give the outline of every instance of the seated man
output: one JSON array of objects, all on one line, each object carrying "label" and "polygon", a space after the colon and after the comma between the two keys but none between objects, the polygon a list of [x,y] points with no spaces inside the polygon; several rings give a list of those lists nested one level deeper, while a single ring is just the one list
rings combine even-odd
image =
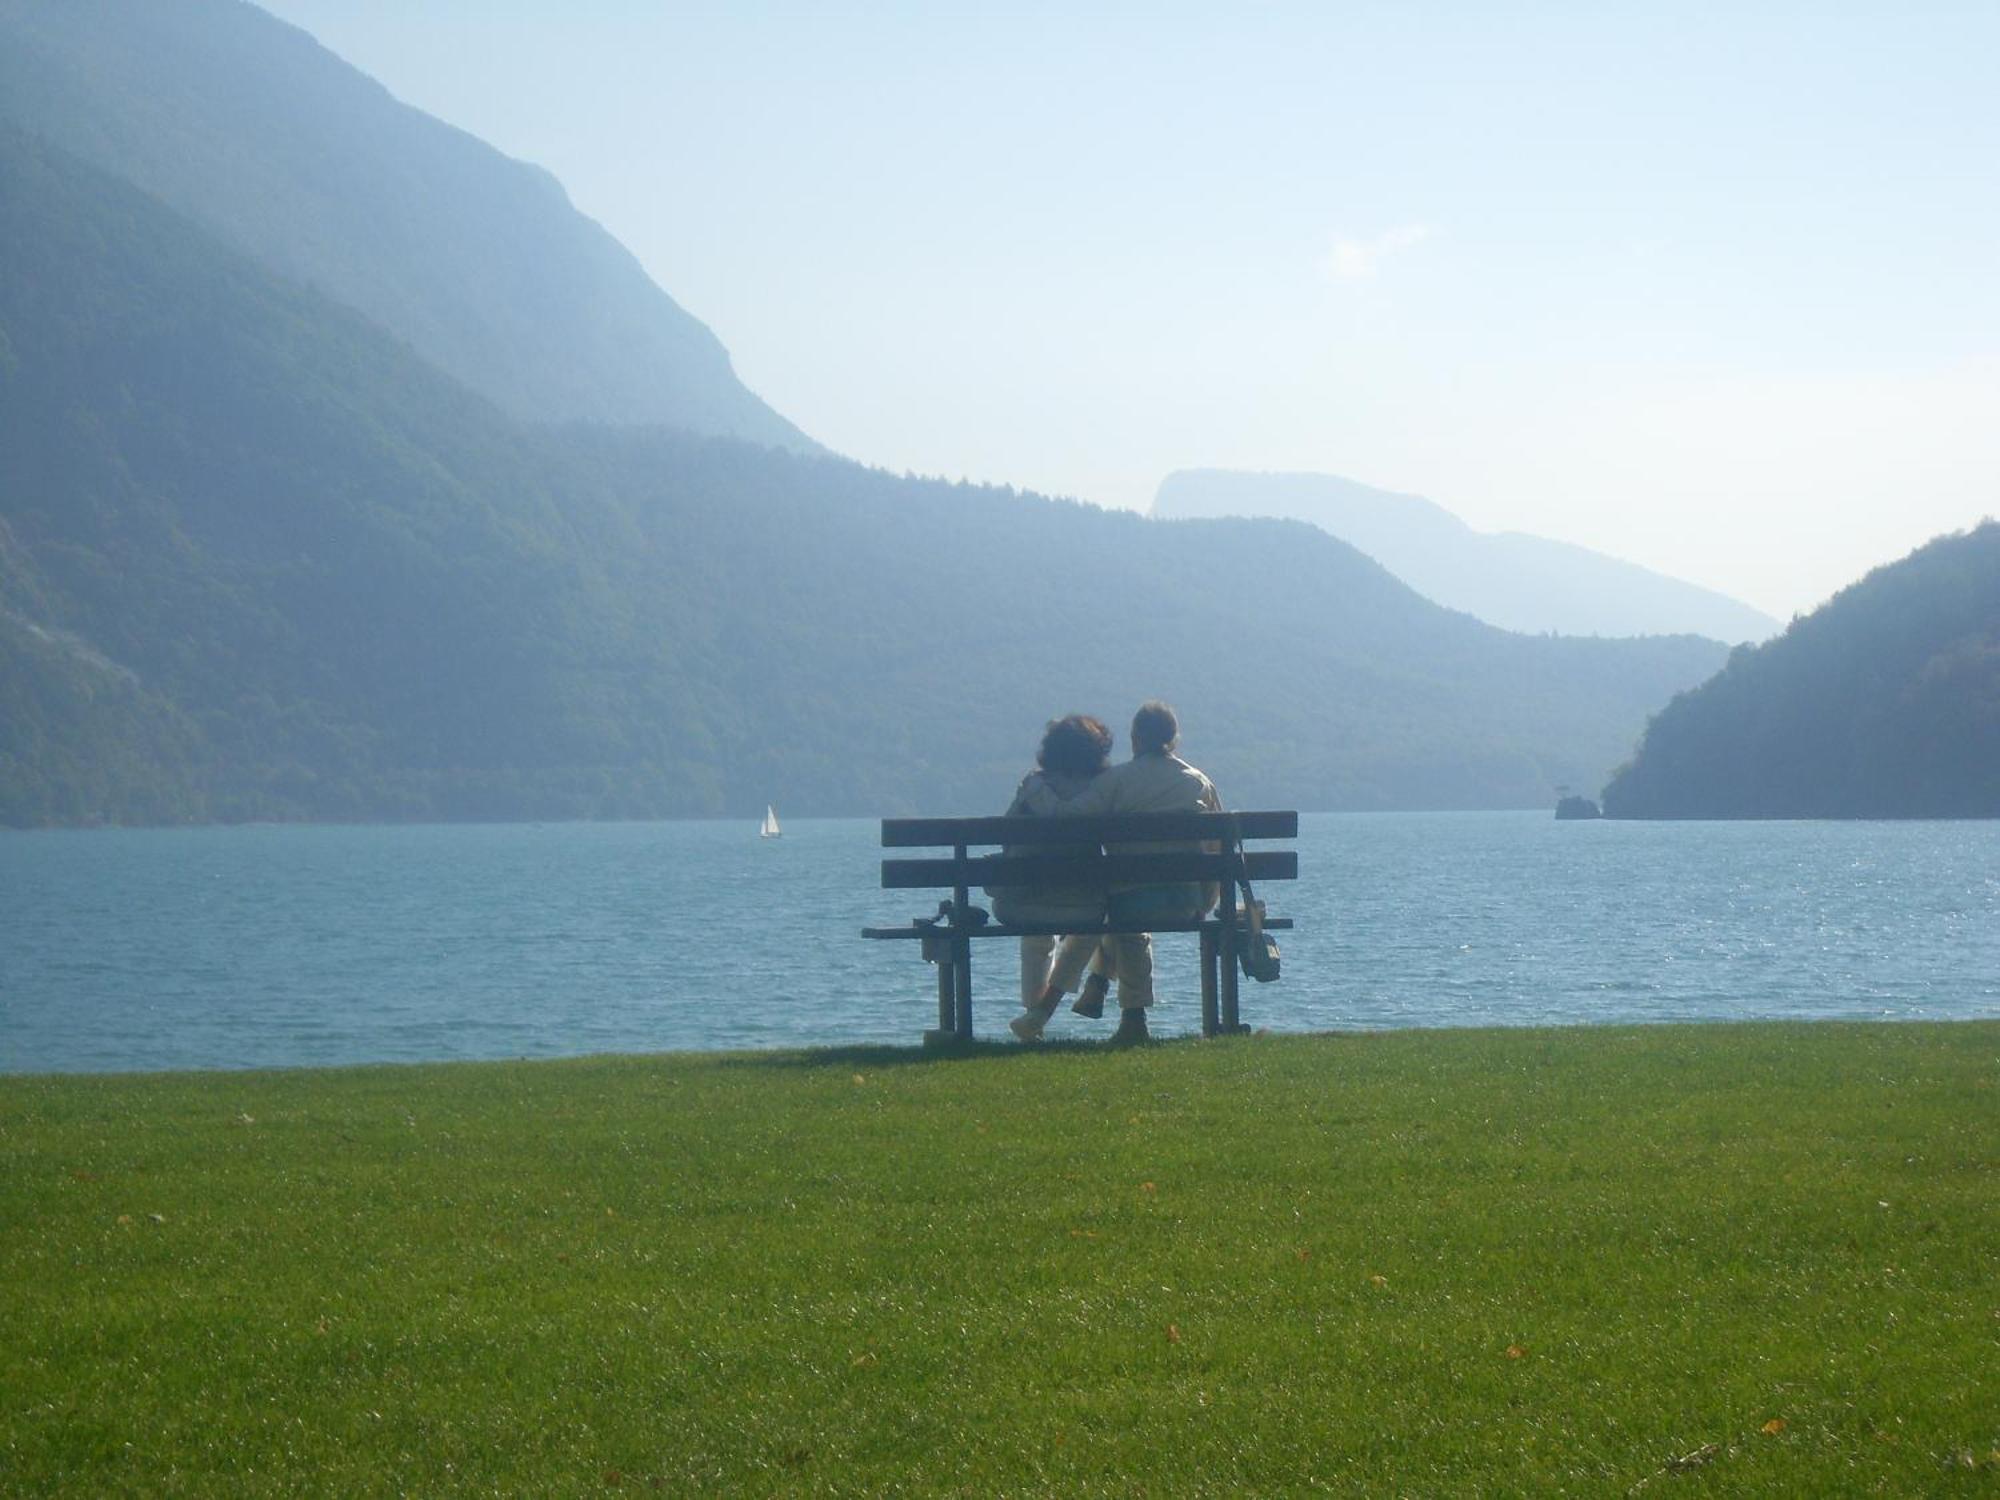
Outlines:
[{"label": "seated man", "polygon": [[[1219,797],[1209,777],[1172,753],[1178,742],[1178,721],[1172,707],[1155,699],[1139,707],[1131,726],[1132,760],[1107,770],[1055,811],[1057,816],[1098,816],[1222,810]],[[1153,1002],[1151,941],[1146,932],[1119,934],[1105,941],[1112,950],[1121,1014],[1120,1025],[1112,1040],[1123,1045],[1148,1039],[1145,1011]],[[1113,925],[1177,921],[1201,916],[1217,902],[1220,892],[1214,884],[1134,886],[1112,891],[1108,906]],[[1201,846],[1153,842],[1112,847],[1110,853],[1146,853]]]}]

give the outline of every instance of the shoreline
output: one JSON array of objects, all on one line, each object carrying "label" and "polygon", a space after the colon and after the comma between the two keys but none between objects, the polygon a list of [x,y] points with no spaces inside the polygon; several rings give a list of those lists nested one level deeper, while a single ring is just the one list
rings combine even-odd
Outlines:
[{"label": "shoreline", "polygon": [[[32,1071],[0,1071],[0,1084],[70,1079],[114,1081],[273,1078],[394,1070],[507,1068],[599,1063],[656,1064],[711,1062],[736,1063],[813,1058],[945,1063],[1036,1054],[1086,1056],[1112,1052],[1101,1037],[1059,1036],[1027,1046],[1005,1035],[1002,1023],[967,1046],[932,1049],[920,1043],[854,1041],[768,1047],[548,1053],[540,1056],[371,1059],[331,1063]],[[1547,1039],[1615,1032],[1742,1031],[2000,1027],[2000,1007],[1993,1015],[1943,1018],[1886,1016],[1793,1018],[1774,1017],[1580,1021],[1558,1024],[1464,1025],[1333,1028],[1295,1031],[1261,1026],[1240,1037],[1203,1038],[1196,1032],[1159,1034],[1142,1051],[1189,1046],[1252,1046],[1277,1042],[1364,1040],[1411,1037],[1541,1037]]]}]

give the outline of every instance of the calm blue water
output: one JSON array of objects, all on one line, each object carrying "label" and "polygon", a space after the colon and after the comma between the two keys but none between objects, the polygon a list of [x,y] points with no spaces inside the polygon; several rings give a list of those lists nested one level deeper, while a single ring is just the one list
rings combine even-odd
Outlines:
[{"label": "calm blue water", "polygon": [[[736,823],[433,827],[294,827],[29,833],[0,836],[0,1072],[233,1067],[911,1041],[936,1018],[933,980],[910,944],[863,942],[857,929],[924,911],[922,896],[878,891],[874,821],[791,822],[778,842]],[[1321,815],[1302,819],[1302,881],[1266,890],[1272,909],[1298,917],[1278,986],[1244,985],[1244,1019],[1277,1030],[1801,1017],[2000,1018],[2000,823],[1562,824],[1538,814]],[[1169,1035],[1199,1026],[1192,939],[1163,940],[1156,1030]],[[1000,1034],[1017,992],[1011,943],[975,947],[975,1011],[981,1031]],[[1064,1012],[1051,1035],[1104,1034]]]}]

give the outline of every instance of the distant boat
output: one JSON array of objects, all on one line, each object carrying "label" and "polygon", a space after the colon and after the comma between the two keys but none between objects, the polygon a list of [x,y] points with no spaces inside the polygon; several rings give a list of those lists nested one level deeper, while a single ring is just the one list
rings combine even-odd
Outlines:
[{"label": "distant boat", "polygon": [[1556,806],[1555,815],[1558,820],[1583,820],[1596,819],[1602,816],[1600,807],[1594,800],[1578,795],[1566,795],[1561,797]]},{"label": "distant boat", "polygon": [[777,838],[783,835],[773,806],[768,805],[760,826],[760,838]]}]

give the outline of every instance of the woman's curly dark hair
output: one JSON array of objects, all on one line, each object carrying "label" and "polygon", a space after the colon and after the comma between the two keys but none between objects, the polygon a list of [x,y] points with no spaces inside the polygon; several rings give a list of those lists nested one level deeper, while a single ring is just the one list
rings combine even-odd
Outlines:
[{"label": "woman's curly dark hair", "polygon": [[1036,757],[1037,765],[1046,771],[1086,776],[1093,776],[1104,769],[1113,743],[1113,736],[1102,721],[1090,715],[1072,714],[1048,723]]}]

